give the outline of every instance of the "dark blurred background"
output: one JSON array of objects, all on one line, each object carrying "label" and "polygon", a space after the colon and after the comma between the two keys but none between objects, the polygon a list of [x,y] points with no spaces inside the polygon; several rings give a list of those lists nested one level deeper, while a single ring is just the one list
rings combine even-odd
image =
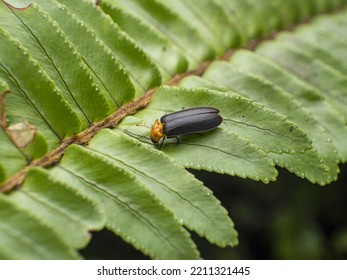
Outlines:
[{"label": "dark blurred background", "polygon": [[[322,187],[299,178],[283,169],[279,169],[279,176],[277,181],[267,185],[262,183],[230,176],[200,171],[191,171],[196,177],[205,183],[228,211],[239,234],[239,245],[234,248],[220,248],[209,243],[192,233],[194,239],[204,259],[347,259],[347,165],[340,165],[341,172],[338,180],[332,184]],[[80,253],[87,259],[146,259],[148,258],[107,230],[94,233],[90,244]]]}]

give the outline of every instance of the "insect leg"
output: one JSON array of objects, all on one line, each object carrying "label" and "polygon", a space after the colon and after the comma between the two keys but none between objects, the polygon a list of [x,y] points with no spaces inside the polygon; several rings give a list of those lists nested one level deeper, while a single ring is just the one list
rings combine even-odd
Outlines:
[{"label": "insect leg", "polygon": [[159,151],[161,149],[164,143],[166,137],[163,137],[163,138],[159,146]]}]

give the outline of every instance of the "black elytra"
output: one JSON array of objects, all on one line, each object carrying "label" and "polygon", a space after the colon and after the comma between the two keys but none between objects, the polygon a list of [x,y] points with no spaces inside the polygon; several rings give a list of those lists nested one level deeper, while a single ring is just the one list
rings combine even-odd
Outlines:
[{"label": "black elytra", "polygon": [[[220,110],[212,107],[195,107],[168,114],[161,117],[159,122],[157,118],[151,129],[150,137],[152,141],[156,146],[160,148],[163,144],[165,138],[177,138],[177,136],[182,135],[195,133],[204,132],[211,130],[219,126],[223,120],[219,114]],[[163,138],[162,142],[159,144],[160,138]]]}]

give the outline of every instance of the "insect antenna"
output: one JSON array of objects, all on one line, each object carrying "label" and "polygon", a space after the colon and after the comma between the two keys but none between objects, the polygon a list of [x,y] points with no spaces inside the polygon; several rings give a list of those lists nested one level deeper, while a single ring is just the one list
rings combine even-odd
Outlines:
[{"label": "insect antenna", "polygon": [[133,136],[143,138],[151,141],[151,139],[149,137],[137,134],[130,131],[126,129],[121,129],[122,131],[131,136]]}]

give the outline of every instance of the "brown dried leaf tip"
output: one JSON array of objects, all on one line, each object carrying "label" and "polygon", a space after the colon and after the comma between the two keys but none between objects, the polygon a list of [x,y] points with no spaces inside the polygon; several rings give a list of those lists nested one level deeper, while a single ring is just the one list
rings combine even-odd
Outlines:
[{"label": "brown dried leaf tip", "polygon": [[6,128],[7,135],[11,138],[12,142],[19,148],[23,149],[25,148],[34,141],[37,132],[37,128],[29,123],[25,120],[23,122],[17,123]]},{"label": "brown dried leaf tip", "polygon": [[24,10],[28,8],[32,5],[32,3],[28,1],[14,0],[3,0],[4,3],[8,6],[13,9],[20,10]]},{"label": "brown dried leaf tip", "polygon": [[25,148],[34,141],[36,134],[38,129],[25,120],[22,122],[17,123],[7,127],[6,113],[6,109],[5,98],[7,94],[11,93],[8,89],[0,95],[0,104],[1,114],[0,123],[1,127],[6,133],[11,140],[18,148],[23,149]]}]

